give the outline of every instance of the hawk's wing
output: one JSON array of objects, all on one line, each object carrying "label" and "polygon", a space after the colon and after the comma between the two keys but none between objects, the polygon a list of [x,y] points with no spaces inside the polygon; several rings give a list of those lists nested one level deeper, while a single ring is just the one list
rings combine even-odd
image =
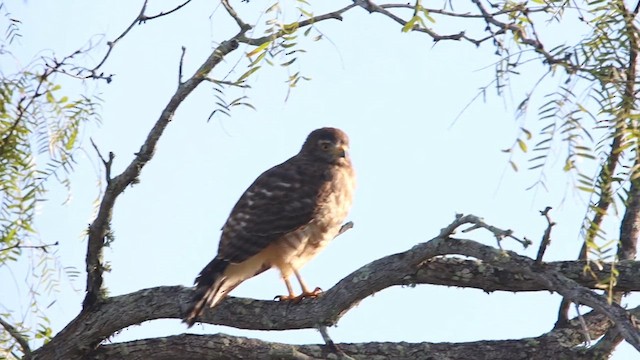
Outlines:
[{"label": "hawk's wing", "polygon": [[235,263],[242,262],[259,252],[283,236],[307,224],[312,220],[317,204],[317,199],[324,176],[313,164],[300,161],[294,156],[285,162],[270,169],[261,174],[249,187],[234,206],[223,228],[217,257]]}]

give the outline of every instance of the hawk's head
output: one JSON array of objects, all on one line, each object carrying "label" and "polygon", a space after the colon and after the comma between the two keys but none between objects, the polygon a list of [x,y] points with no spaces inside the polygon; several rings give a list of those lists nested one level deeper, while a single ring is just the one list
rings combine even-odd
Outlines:
[{"label": "hawk's head", "polygon": [[315,130],[309,134],[299,153],[315,161],[340,165],[345,165],[349,164],[349,139],[346,133],[339,129],[327,127]]}]

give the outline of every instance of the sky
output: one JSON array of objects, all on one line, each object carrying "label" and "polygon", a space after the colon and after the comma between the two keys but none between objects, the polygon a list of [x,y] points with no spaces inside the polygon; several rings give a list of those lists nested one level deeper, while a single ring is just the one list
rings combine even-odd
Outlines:
[{"label": "sky", "polygon": [[[496,57],[489,43],[479,48],[464,42],[434,42],[423,34],[401,33],[400,26],[385,17],[354,8],[341,20],[318,23],[323,40],[299,42],[305,51],[289,70],[278,66],[261,68],[250,80],[251,89],[231,89],[225,95],[228,102],[243,95],[256,108],[234,107],[229,118],[219,113],[207,120],[216,103],[212,86],[204,83],[181,105],[159,143],[153,160],[144,168],[138,185],[128,188],[115,205],[112,227],[116,240],[104,254],[113,271],[104,276],[110,295],[126,294],[143,288],[166,285],[190,286],[201,268],[215,255],[221,227],[237,199],[258,174],[296,154],[309,131],[329,125],[343,129],[351,137],[351,154],[359,182],[349,219],[356,224],[301,270],[308,285],[328,289],[354,270],[381,257],[406,250],[437,235],[459,213],[479,215],[494,226],[512,229],[516,235],[534,240],[534,245],[525,251],[518,243],[506,241],[504,247],[534,257],[546,223],[538,211],[553,206],[553,241],[544,258],[549,261],[575,259],[581,245],[579,231],[587,199],[573,190],[571,179],[562,172],[561,149],[546,168],[547,188],[526,189],[540,177],[539,171],[512,171],[508,155],[500,151],[512,146],[523,124],[536,128],[536,100],[525,117],[515,117],[517,105],[542,74],[541,66],[531,63],[512,78],[512,89],[500,95],[490,86],[485,97],[473,102],[480,89],[493,82]],[[113,83],[63,81],[63,90],[96,93],[102,98],[102,124],[91,124],[82,136],[83,147],[72,180],[71,202],[61,205],[68,195],[62,187],[53,185],[36,221],[42,242],[58,242],[59,265],[77,269],[82,275],[75,280],[63,275],[48,314],[56,333],[80,311],[84,285],[85,229],[92,216],[102,170],[88,139],[93,139],[103,153],[114,152],[114,175],[130,162],[177,85],[181,46],[185,46],[184,74],[191,74],[219,42],[238,30],[217,2],[195,1],[176,14],[137,26],[118,44],[102,69],[115,75]],[[329,330],[334,342],[399,341],[457,342],[537,336],[553,328],[560,296],[546,292],[519,294],[423,285],[412,288],[392,287],[364,300]],[[12,50],[16,61],[1,68],[21,67],[42,54],[64,55],[90,42],[96,48],[80,61],[95,65],[106,51],[105,41],[114,39],[138,13],[142,1],[89,2],[67,0],[52,2],[11,2],[8,10],[22,22],[22,37]],[[177,320],[160,320],[123,330],[111,342],[184,333],[225,333],[288,343],[322,343],[316,330],[262,332],[199,324],[188,330]],[[18,313],[25,313],[26,263],[12,269],[0,268],[0,293],[18,295],[4,304]],[[243,283],[231,295],[269,300],[286,290],[275,270]],[[210,75],[217,79],[235,79],[247,70],[244,54],[253,49],[243,46]],[[259,14],[260,2],[232,2],[246,22],[263,24],[267,16]],[[289,91],[285,79],[296,71],[311,78]],[[464,235],[488,245],[496,245],[490,234],[477,231]],[[623,343],[612,359],[627,359],[636,351]],[[549,77],[540,87],[542,92],[562,84],[562,77]],[[150,15],[171,8],[168,1],[150,3]],[[444,32],[458,32],[460,23],[438,24]],[[291,2],[282,10],[293,20],[297,14]],[[624,306],[638,306],[640,297],[625,298]],[[313,2],[316,15],[329,5]],[[526,157],[515,155],[522,169],[526,169]],[[484,28],[476,24],[468,27],[470,31]]]}]

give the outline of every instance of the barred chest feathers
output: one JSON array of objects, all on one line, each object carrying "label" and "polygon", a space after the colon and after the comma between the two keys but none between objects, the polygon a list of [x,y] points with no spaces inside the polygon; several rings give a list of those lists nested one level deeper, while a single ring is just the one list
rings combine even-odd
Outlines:
[{"label": "barred chest feathers", "polygon": [[321,192],[322,201],[319,202],[316,214],[313,221],[300,230],[296,248],[291,254],[290,261],[291,268],[300,269],[303,265],[314,257],[327,246],[329,242],[335,238],[347,216],[352,202],[355,186],[355,182],[351,167],[338,167],[330,173],[331,180],[327,182]]}]

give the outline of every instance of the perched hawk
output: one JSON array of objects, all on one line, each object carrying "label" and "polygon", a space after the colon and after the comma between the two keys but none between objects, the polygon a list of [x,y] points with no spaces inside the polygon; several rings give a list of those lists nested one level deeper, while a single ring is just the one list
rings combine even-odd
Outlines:
[{"label": "perched hawk", "polygon": [[[355,176],[348,153],[349,139],[343,131],[335,128],[321,128],[310,133],[298,154],[261,174],[244,193],[233,208],[223,228],[217,255],[200,273],[195,282],[196,286],[195,293],[184,320],[191,327],[206,305],[215,306],[232,290],[242,282],[272,267],[278,267],[289,294],[278,298],[284,301],[317,296],[321,289],[309,290],[298,272],[300,268],[323,249],[338,233],[351,205],[355,182]],[[289,280],[292,273],[297,278],[303,293],[296,297]]]}]

